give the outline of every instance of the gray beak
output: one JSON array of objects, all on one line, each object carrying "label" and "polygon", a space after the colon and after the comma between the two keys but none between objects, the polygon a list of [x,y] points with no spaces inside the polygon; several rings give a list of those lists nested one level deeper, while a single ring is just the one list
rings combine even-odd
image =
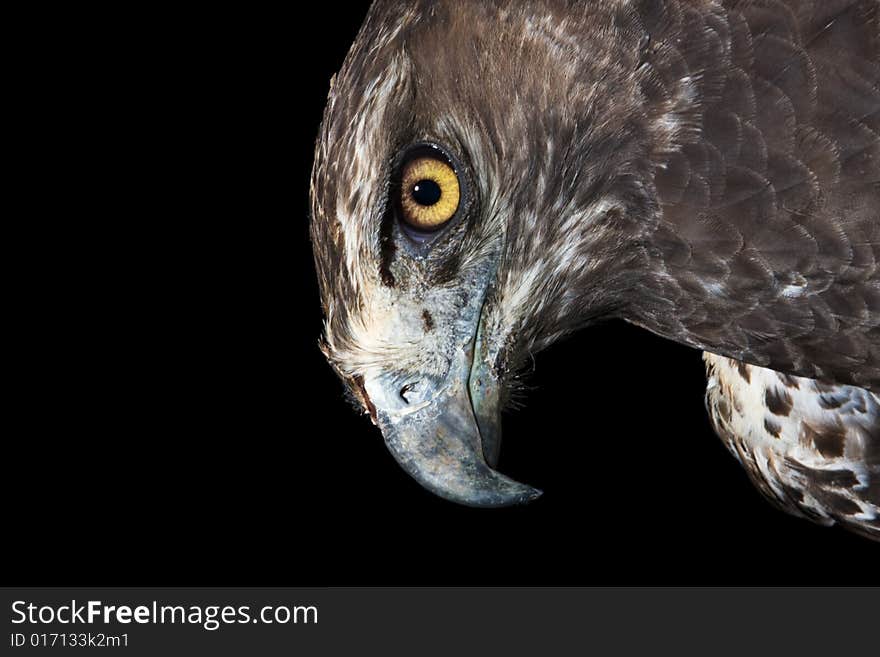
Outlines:
[{"label": "gray beak", "polygon": [[517,482],[495,471],[488,463],[496,464],[500,445],[500,429],[497,387],[479,359],[474,365],[472,342],[459,348],[445,378],[436,381],[427,377],[410,383],[379,377],[365,382],[365,390],[375,408],[375,420],[382,431],[387,447],[401,466],[424,487],[447,500],[474,507],[500,507],[526,503],[537,498],[542,492]]}]

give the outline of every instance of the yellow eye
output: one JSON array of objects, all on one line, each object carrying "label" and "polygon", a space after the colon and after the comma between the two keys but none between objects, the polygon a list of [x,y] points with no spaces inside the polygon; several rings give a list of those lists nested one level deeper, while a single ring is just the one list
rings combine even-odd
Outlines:
[{"label": "yellow eye", "polygon": [[460,202],[460,187],[457,175],[451,166],[441,159],[426,156],[414,159],[406,163],[402,170],[401,179],[400,204],[404,221],[414,228],[427,231],[435,230],[449,221],[455,214]]}]

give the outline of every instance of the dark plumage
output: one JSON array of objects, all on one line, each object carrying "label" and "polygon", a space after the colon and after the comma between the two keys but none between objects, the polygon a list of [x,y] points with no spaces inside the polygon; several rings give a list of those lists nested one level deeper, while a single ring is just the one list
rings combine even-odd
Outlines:
[{"label": "dark plumage", "polygon": [[658,250],[640,302],[630,318],[656,332],[706,350],[786,372],[874,389],[880,386],[880,300],[878,282],[880,255],[880,81],[878,2],[738,2],[703,12],[700,3],[682,3],[674,15],[665,3],[645,2],[660,13],[647,29],[654,43],[669,44],[678,35],[685,47],[658,46],[645,57],[651,71],[641,86],[661,102],[680,91],[681,67],[702,72],[695,98],[681,110],[682,121],[699,128],[678,138],[678,152],[662,158],[654,180],[662,216],[652,239]]},{"label": "dark plumage", "polygon": [[[877,0],[625,1],[375,2],[330,94],[313,172],[313,240],[326,317],[325,353],[380,426],[396,459],[425,486],[453,500],[480,506],[529,500],[538,493],[492,471],[500,441],[497,421],[512,373],[534,352],[599,317],[617,316],[705,352],[710,375],[707,403],[717,430],[765,493],[786,509],[825,522],[839,520],[874,538],[878,531],[880,339],[880,5]],[[400,219],[399,170],[424,143],[455,170],[462,192],[457,212],[438,233],[414,234]]]}]

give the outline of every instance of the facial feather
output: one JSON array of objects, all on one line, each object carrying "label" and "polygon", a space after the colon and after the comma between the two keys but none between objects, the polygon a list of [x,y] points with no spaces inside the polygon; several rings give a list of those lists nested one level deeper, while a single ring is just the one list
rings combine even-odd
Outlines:
[{"label": "facial feather", "polygon": [[[373,367],[417,368],[423,356],[416,318],[423,309],[442,317],[444,299],[429,290],[444,249],[412,261],[392,243],[390,268],[396,285],[384,285],[378,272],[382,254],[382,226],[388,206],[390,164],[401,146],[421,139],[443,143],[456,152],[472,174],[474,210],[454,245],[453,271],[446,276],[453,281],[494,258],[499,263],[488,293],[485,324],[492,329],[493,357],[514,368],[537,346],[544,346],[616,304],[636,260],[644,258],[638,236],[651,221],[651,205],[643,175],[630,164],[643,146],[644,133],[637,119],[638,90],[635,77],[638,39],[625,54],[616,46],[635,30],[634,18],[623,3],[580,12],[565,11],[565,4],[551,2],[534,7],[513,3],[481,4],[415,3],[404,15],[394,16],[396,5],[376,4],[332,89],[313,178],[313,241],[323,247],[332,244],[334,253],[317,250],[327,319],[325,340],[330,358],[349,376]],[[388,336],[386,327],[397,324],[414,329]],[[586,32],[593,47],[588,52],[576,45]],[[345,267],[346,281],[341,283],[337,265],[321,266],[325,260]],[[395,23],[394,31],[377,26]]]}]

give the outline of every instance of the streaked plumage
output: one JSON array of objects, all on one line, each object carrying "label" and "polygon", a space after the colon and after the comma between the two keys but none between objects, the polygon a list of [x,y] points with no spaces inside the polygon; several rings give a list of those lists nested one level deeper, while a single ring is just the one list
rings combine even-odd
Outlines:
[{"label": "streaked plumage", "polygon": [[[330,93],[313,172],[313,240],[326,318],[325,353],[378,424],[397,460],[426,487],[459,502],[486,506],[525,501],[537,493],[492,471],[498,448],[497,418],[512,373],[534,352],[597,318],[616,316],[707,352],[707,402],[716,430],[766,496],[787,510],[827,523],[835,520],[876,539],[878,528],[880,341],[880,0],[692,0],[437,2],[376,1]],[[467,197],[460,218],[426,244],[412,244],[395,213],[395,167],[412,143],[436,143],[454,161]]]},{"label": "streaked plumage", "polygon": [[880,538],[880,401],[875,394],[859,387],[824,383],[811,379],[789,375],[711,354],[705,354],[708,375],[707,408],[716,431],[730,451],[745,468],[754,484],[771,502],[789,512],[823,524],[844,523],[847,527],[876,540]]}]

